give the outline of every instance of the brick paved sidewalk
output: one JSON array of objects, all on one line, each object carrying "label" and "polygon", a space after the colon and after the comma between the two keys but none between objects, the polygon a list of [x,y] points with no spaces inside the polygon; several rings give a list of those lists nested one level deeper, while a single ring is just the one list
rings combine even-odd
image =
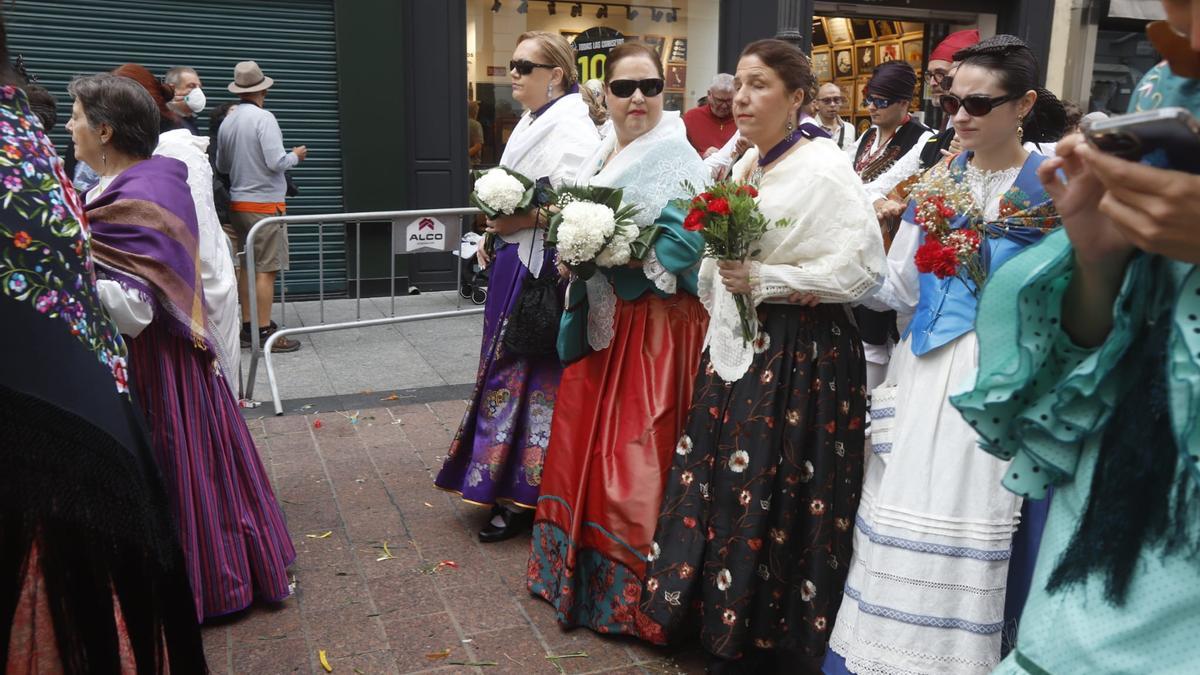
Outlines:
[{"label": "brick paved sidewalk", "polygon": [[[298,593],[278,606],[259,605],[203,628],[208,663],[214,673],[323,673],[317,650],[325,650],[334,673],[474,672],[489,675],[503,673],[702,673],[704,660],[698,649],[660,650],[630,639],[602,638],[583,628],[568,632],[557,627],[551,606],[528,595],[525,585],[528,538],[484,546],[474,536],[487,513],[431,486],[435,472],[465,409],[462,401],[376,408],[355,413],[323,413],[248,420],[286,515],[299,556],[293,568]],[[581,653],[588,656],[550,661],[545,656]]]}]

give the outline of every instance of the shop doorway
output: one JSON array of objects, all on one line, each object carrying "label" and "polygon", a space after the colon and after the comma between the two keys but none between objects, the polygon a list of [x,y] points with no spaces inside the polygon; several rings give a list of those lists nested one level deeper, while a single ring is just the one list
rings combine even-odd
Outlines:
[{"label": "shop doorway", "polygon": [[854,125],[859,136],[871,126],[864,99],[864,90],[874,68],[882,62],[894,60],[907,61],[917,73],[917,83],[910,111],[936,130],[942,123],[942,113],[929,103],[929,85],[924,75],[930,52],[949,33],[974,27],[985,37],[995,34],[997,22],[996,14],[888,7],[877,4],[850,4],[817,2],[813,21],[812,62],[819,82],[833,82],[841,88],[844,101],[840,116]]}]

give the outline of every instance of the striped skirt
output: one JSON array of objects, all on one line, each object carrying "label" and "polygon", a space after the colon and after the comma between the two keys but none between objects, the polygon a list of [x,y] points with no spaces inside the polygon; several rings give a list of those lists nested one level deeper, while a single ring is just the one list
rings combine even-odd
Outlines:
[{"label": "striped skirt", "polygon": [[229,387],[214,365],[214,358],[168,330],[164,320],[155,320],[131,343],[131,385],[148,419],[155,454],[175,517],[199,620],[236,612],[250,605],[256,596],[267,601],[278,601],[290,594],[287,568],[297,556],[279,507],[252,438]]}]

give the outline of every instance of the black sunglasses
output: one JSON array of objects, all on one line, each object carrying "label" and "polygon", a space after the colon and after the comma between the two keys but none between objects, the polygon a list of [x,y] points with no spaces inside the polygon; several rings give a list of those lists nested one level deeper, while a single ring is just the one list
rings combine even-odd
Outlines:
[{"label": "black sunglasses", "polygon": [[972,117],[981,117],[987,115],[996,107],[1005,103],[1021,98],[1024,94],[1011,95],[996,97],[990,97],[980,94],[972,95],[962,98],[952,94],[946,93],[941,95],[940,104],[943,111],[947,114],[952,116],[957,114],[961,107]]},{"label": "black sunglasses", "polygon": [[653,97],[658,95],[664,90],[664,80],[660,78],[650,78],[652,79],[634,80],[614,80],[608,83],[609,88],[613,95],[619,98],[628,98],[632,96],[635,90],[639,90],[647,97]]},{"label": "black sunglasses", "polygon": [[558,66],[533,62],[521,59],[523,60],[510,60],[509,65],[509,71],[515,70],[519,75],[526,76],[532,73],[535,68],[553,69]]}]

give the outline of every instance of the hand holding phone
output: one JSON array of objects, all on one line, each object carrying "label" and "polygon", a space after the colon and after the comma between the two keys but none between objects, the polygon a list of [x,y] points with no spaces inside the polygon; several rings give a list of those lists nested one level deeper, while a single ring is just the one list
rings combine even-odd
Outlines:
[{"label": "hand holding phone", "polygon": [[1176,107],[1169,107],[1156,110],[1118,116],[1085,125],[1083,132],[1089,144],[1103,152],[1131,161],[1194,174],[1200,173],[1200,124],[1187,109]]}]

